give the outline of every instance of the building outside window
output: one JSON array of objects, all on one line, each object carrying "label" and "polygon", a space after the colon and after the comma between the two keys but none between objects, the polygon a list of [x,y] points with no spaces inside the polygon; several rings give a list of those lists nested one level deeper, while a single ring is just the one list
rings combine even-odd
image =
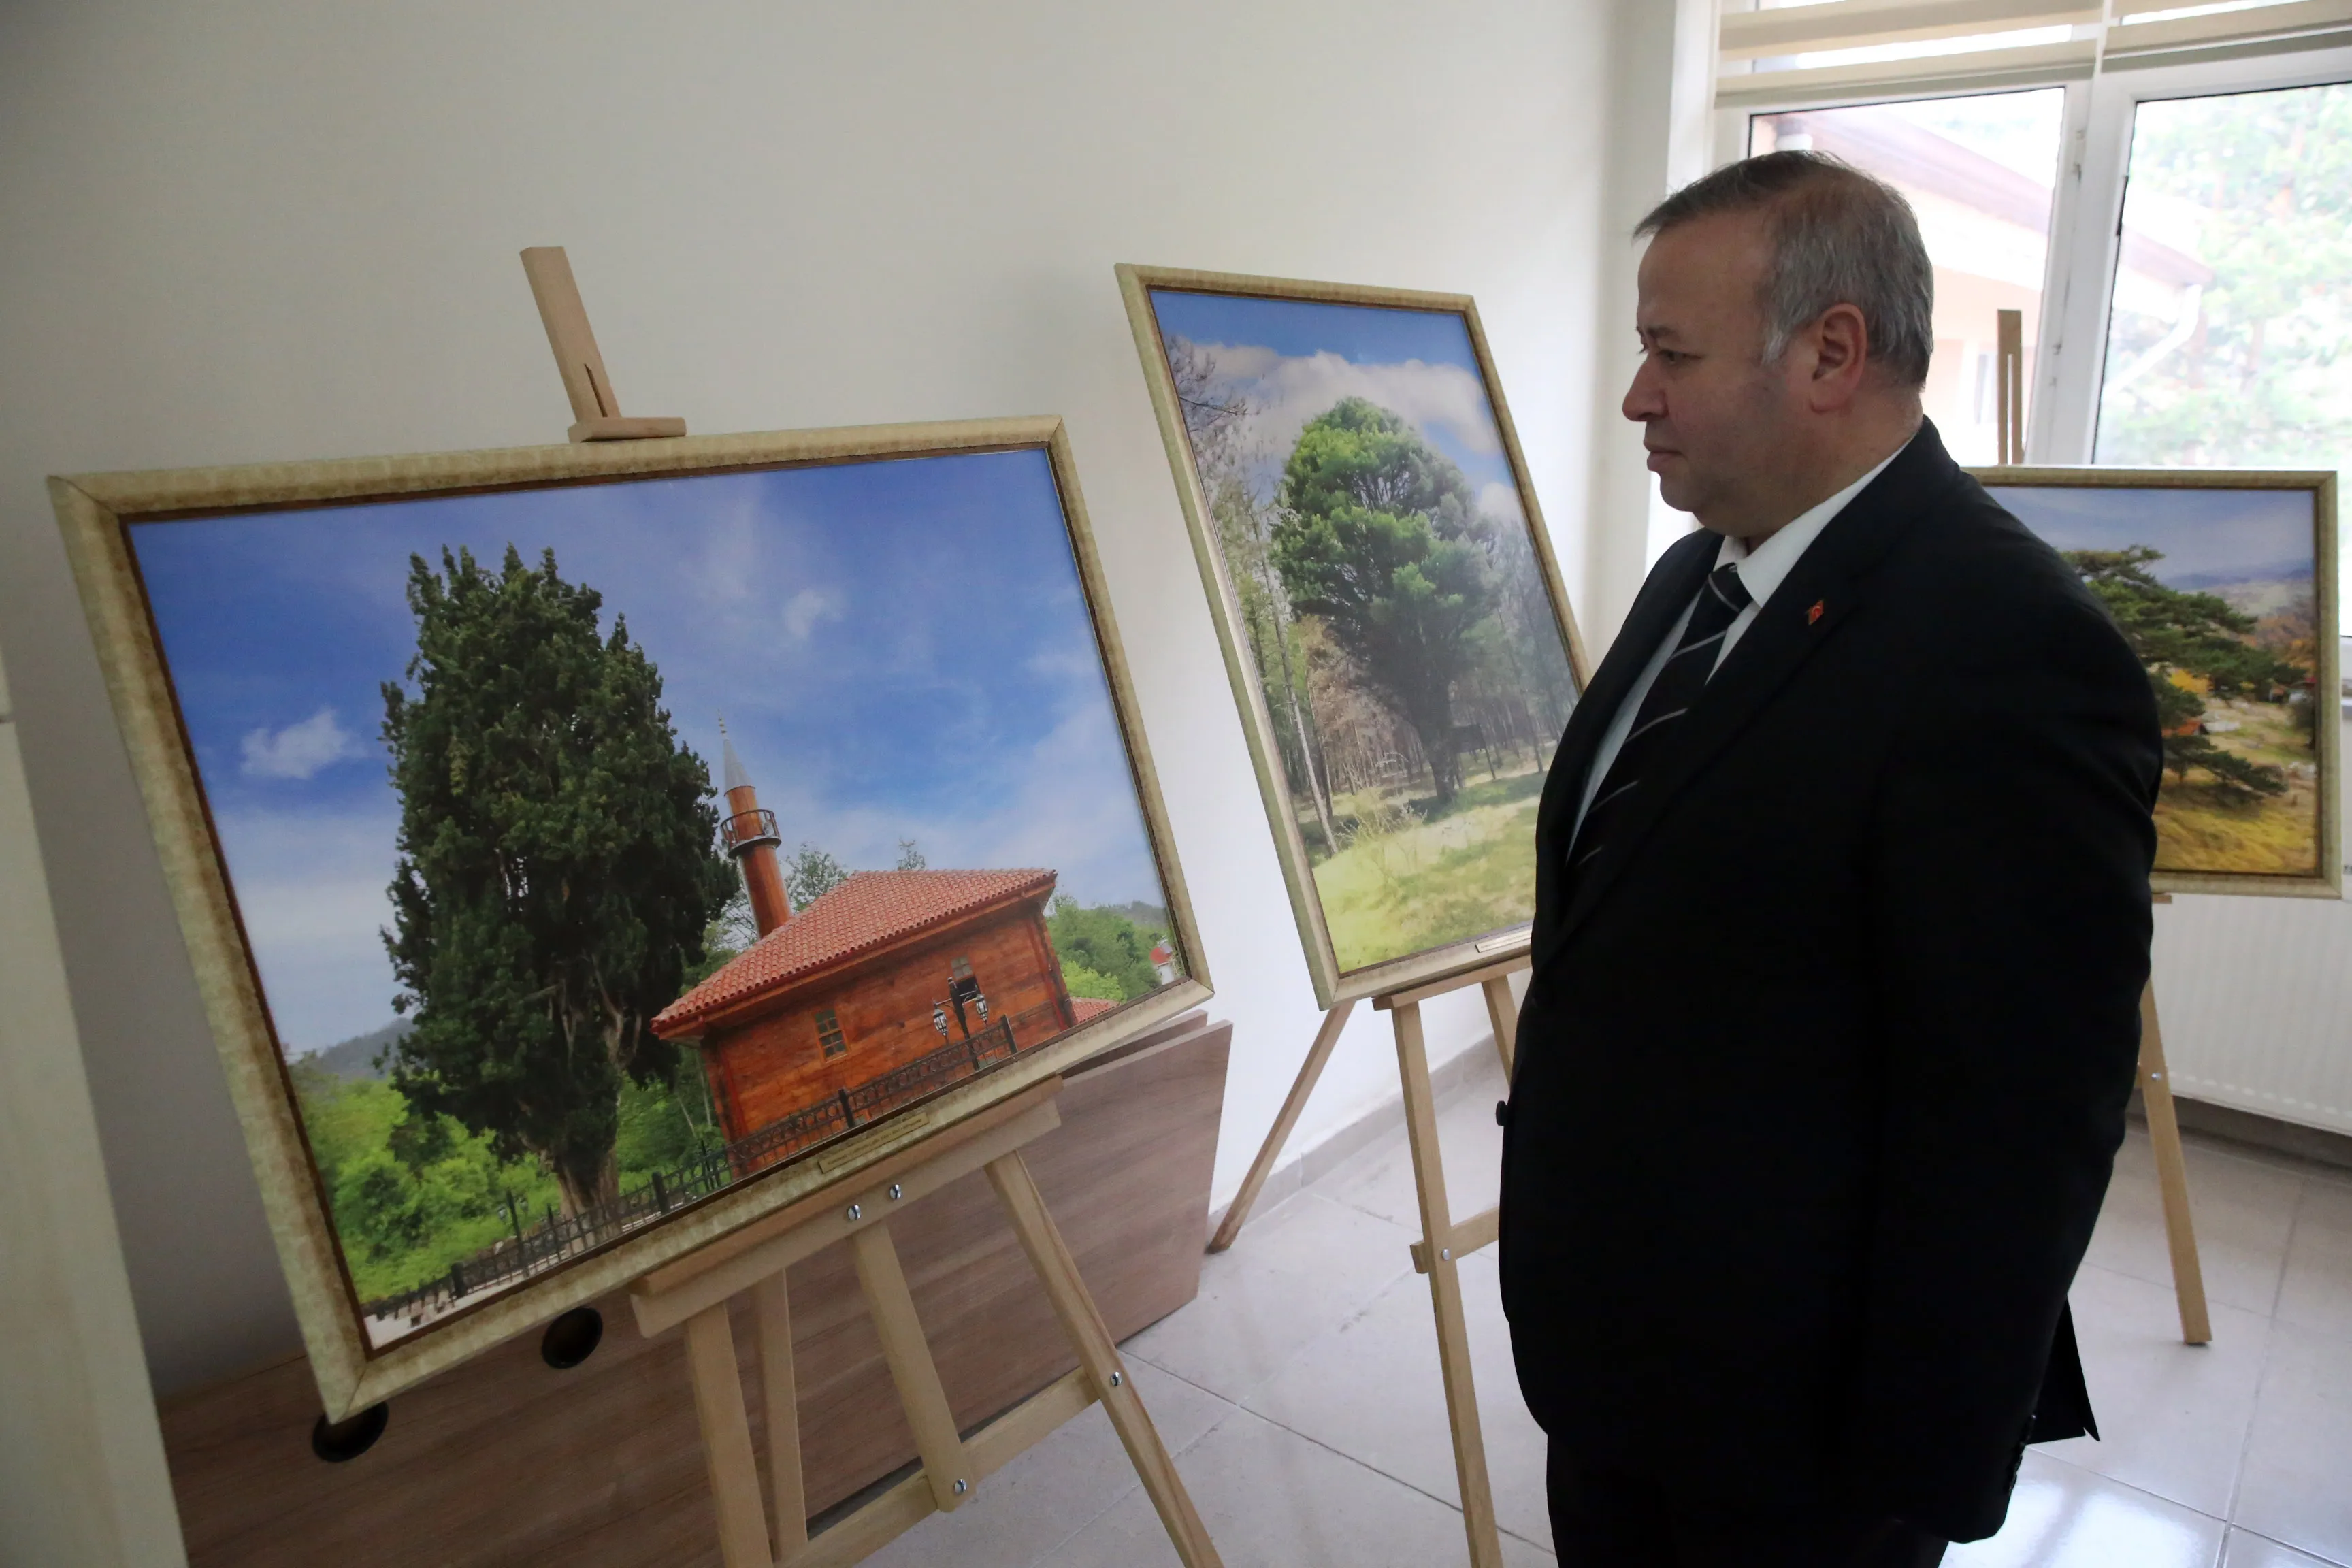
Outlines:
[{"label": "building outside window", "polygon": [[818,1010],[814,1017],[824,1057],[829,1058],[845,1053],[845,1037],[834,1008]]},{"label": "building outside window", "polygon": [[[1914,205],[1936,269],[1935,353],[1924,402],[1954,456],[1973,466],[1996,461],[1994,312],[2021,311],[2029,463],[2344,469],[2352,452],[2352,54],[2344,27],[2314,27],[2306,7],[2253,0],[2161,10],[2141,0],[2117,0],[2103,20],[1969,33],[1951,6],[1799,5],[1727,1],[1719,20],[1717,156],[1804,146],[1839,156],[1895,184]],[[2352,609],[2352,551],[2339,549],[2340,604]],[[2037,20],[2036,6],[2012,4],[1983,12]]]},{"label": "building outside window", "polygon": [[1999,310],[2020,310],[2029,363],[2039,342],[2053,200],[2066,111],[2063,89],[2044,89],[1755,115],[1750,122],[1750,153],[1804,148],[1834,155],[1890,183],[1904,194],[1916,214],[1936,270],[1935,352],[1923,400],[1951,453],[1964,464],[1990,464],[1996,460],[1995,328]]}]

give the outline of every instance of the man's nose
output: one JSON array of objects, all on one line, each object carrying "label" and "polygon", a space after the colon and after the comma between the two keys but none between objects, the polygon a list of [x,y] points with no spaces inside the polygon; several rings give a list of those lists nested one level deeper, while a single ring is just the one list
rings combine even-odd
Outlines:
[{"label": "man's nose", "polygon": [[1621,405],[1622,416],[1633,422],[1645,422],[1664,416],[1665,411],[1664,396],[1652,365],[1645,360],[1636,370]]}]

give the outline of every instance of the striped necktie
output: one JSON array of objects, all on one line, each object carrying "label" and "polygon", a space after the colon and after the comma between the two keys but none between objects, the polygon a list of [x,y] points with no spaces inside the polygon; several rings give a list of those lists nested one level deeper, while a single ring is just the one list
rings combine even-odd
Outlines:
[{"label": "striped necktie", "polygon": [[1580,826],[1570,850],[1566,892],[1571,900],[1582,873],[1608,848],[1613,829],[1622,826],[1645,777],[1654,776],[1670,752],[1682,717],[1696,704],[1717,664],[1721,642],[1737,616],[1754,601],[1740,579],[1734,563],[1716,568],[1705,581],[1682,638],[1657,674]]}]

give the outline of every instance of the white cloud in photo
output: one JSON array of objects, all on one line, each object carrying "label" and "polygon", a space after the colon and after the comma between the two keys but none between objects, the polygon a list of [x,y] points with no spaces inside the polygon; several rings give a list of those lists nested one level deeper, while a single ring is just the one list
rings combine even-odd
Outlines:
[{"label": "white cloud in photo", "polygon": [[760,526],[763,520],[755,498],[737,495],[713,506],[713,521],[693,552],[682,564],[680,575],[683,585],[712,605],[731,605],[750,598],[761,573]]},{"label": "white cloud in photo", "polygon": [[1479,489],[1478,507],[1482,514],[1507,522],[1524,523],[1524,514],[1517,491],[1514,487],[1492,480]]},{"label": "white cloud in photo", "polygon": [[1399,415],[1423,431],[1443,431],[1466,451],[1486,457],[1501,454],[1500,436],[1478,378],[1465,367],[1412,360],[1396,363],[1359,364],[1328,350],[1307,356],[1284,356],[1262,345],[1202,344],[1213,361],[1220,387],[1240,393],[1259,410],[1250,422],[1251,433],[1271,451],[1287,455],[1305,426],[1349,396],[1363,397]]},{"label": "white cloud in photo", "polygon": [[820,624],[843,619],[845,612],[844,597],[838,591],[831,588],[810,588],[801,590],[791,596],[784,605],[782,616],[787,635],[793,643],[806,643]]},{"label": "white cloud in photo", "polygon": [[306,781],[334,763],[365,754],[358,740],[340,725],[333,707],[321,708],[308,719],[275,731],[260,727],[247,732],[241,740],[241,772],[246,777]]}]

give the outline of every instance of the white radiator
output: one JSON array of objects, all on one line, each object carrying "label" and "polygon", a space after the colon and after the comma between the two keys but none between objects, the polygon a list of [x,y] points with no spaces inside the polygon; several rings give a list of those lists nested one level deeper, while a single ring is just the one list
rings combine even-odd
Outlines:
[{"label": "white radiator", "polygon": [[[2352,903],[2315,899],[2183,896],[2155,912],[2154,976],[2165,1047],[2178,1093],[2337,1132],[2352,1133]],[[2352,758],[2352,720],[2347,720],[2344,754]]]}]

